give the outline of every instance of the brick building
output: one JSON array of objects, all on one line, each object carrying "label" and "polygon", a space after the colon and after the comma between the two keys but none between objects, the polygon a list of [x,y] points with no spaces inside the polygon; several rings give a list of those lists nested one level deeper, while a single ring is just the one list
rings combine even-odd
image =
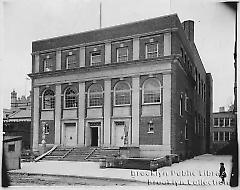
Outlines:
[{"label": "brick building", "polygon": [[32,117],[33,151],[38,151],[41,146],[42,134],[44,133],[47,146],[59,145],[66,146],[139,147],[141,157],[150,157],[176,153],[184,156],[206,153],[206,132],[209,127],[205,118],[210,118],[207,105],[208,99],[212,96],[206,96],[206,92],[210,87],[206,81],[207,75],[194,42],[194,21],[181,22],[176,14],[166,16],[76,34],[36,41],[32,42],[32,73],[28,75],[32,78]]},{"label": "brick building", "polygon": [[233,112],[231,111],[225,111],[223,107],[221,107],[219,111],[220,112],[217,112],[213,113],[213,119],[211,127],[210,144],[210,149],[212,153],[216,153],[217,152],[221,149],[229,144],[231,140],[234,140],[235,130],[236,132],[235,125],[235,116]]}]

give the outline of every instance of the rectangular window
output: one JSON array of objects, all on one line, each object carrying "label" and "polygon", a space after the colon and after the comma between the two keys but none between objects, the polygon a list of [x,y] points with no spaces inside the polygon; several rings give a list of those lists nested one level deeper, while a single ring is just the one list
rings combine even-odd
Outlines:
[{"label": "rectangular window", "polygon": [[189,136],[188,138],[188,124],[186,122],[185,127],[185,140],[188,140]]},{"label": "rectangular window", "polygon": [[225,138],[224,136],[225,141],[229,141],[230,139],[230,132],[225,132]]},{"label": "rectangular window", "polygon": [[219,132],[219,141],[223,141],[224,139],[224,132]]},{"label": "rectangular window", "polygon": [[117,62],[124,62],[128,61],[128,48],[126,47],[121,47],[117,49]]},{"label": "rectangular window", "polygon": [[8,147],[8,152],[14,152],[15,150],[15,144],[9,144]]},{"label": "rectangular window", "polygon": [[214,141],[218,141],[218,132],[214,132],[213,135],[213,137]]},{"label": "rectangular window", "polygon": [[102,64],[101,63],[101,52],[97,51],[99,52],[92,52],[91,55],[91,66],[94,66]]},{"label": "rectangular window", "polygon": [[183,96],[181,93],[180,97],[179,108],[179,112],[180,116],[183,116]]},{"label": "rectangular window", "polygon": [[45,134],[49,134],[50,130],[49,124],[47,122],[44,127],[45,132],[44,130]]},{"label": "rectangular window", "polygon": [[219,121],[219,123],[220,127],[224,126],[224,118],[220,118]]},{"label": "rectangular window", "polygon": [[46,58],[46,60],[45,58],[43,62],[44,66],[44,70],[45,72],[49,71],[53,71],[53,60],[50,58]]},{"label": "rectangular window", "polygon": [[214,118],[214,127],[218,127],[219,125],[219,119],[218,118]]},{"label": "rectangular window", "polygon": [[225,118],[225,126],[228,127],[230,123],[229,120],[229,118]]},{"label": "rectangular window", "polygon": [[66,69],[71,69],[76,67],[77,61],[76,55],[68,55],[66,59]]},{"label": "rectangular window", "polygon": [[158,57],[158,44],[156,43],[148,43],[150,44],[146,44],[146,58],[153,58]]},{"label": "rectangular window", "polygon": [[235,122],[234,118],[231,118],[230,122],[230,126],[234,126]]}]

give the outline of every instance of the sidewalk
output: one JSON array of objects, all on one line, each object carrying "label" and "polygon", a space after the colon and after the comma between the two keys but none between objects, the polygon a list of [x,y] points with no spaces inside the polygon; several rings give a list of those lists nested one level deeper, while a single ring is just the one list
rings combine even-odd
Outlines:
[{"label": "sidewalk", "polygon": [[189,185],[207,185],[216,186],[220,180],[218,176],[219,167],[220,167],[219,163],[224,161],[227,175],[226,181],[230,182],[229,179],[231,172],[231,156],[202,155],[193,158],[193,159],[174,164],[170,167],[166,167],[160,168],[156,172],[152,172],[148,170],[125,169],[121,169],[109,168],[101,169],[99,166],[100,163],[94,162],[84,162],[62,161],[50,161],[30,162],[22,163],[21,169],[17,170],[12,170],[8,172],[13,173],[24,173],[33,174],[52,175],[75,176],[89,178],[114,179],[121,179],[135,181],[141,181],[147,183],[151,185],[159,185],[159,183],[176,183],[173,185],[182,185],[178,183],[183,183]]}]

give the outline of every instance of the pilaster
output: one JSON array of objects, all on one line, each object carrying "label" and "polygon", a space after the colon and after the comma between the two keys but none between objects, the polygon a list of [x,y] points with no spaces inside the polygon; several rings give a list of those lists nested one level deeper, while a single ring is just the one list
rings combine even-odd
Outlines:
[{"label": "pilaster", "polygon": [[79,101],[78,110],[79,115],[78,118],[79,116],[78,125],[78,145],[83,146],[84,146],[84,138],[85,122],[85,82],[80,82],[79,85],[79,90],[78,103]]},{"label": "pilaster", "polygon": [[104,146],[110,146],[110,130],[111,126],[110,122],[111,116],[111,81],[110,79],[106,79],[104,82]]},{"label": "pilaster", "polygon": [[39,87],[35,87],[34,89],[33,87],[33,102],[34,106],[33,115],[33,148],[32,146],[33,151],[38,151],[39,137]]},{"label": "pilaster", "polygon": [[134,76],[132,79],[132,145],[135,146],[139,146],[139,79],[140,81],[139,76]]},{"label": "pilaster", "polygon": [[55,144],[60,144],[61,142],[60,143],[61,139],[60,141],[61,133],[61,86],[60,84],[56,84],[55,99]]}]

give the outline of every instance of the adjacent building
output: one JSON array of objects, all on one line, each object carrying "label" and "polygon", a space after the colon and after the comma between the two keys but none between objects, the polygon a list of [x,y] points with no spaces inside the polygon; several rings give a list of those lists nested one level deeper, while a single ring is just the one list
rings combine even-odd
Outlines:
[{"label": "adjacent building", "polygon": [[184,157],[187,156],[205,153],[207,140],[206,131],[209,131],[210,126],[206,119],[210,118],[207,103],[212,103],[211,96],[206,96],[207,90],[211,88],[211,83],[206,83],[207,75],[194,42],[194,22],[189,20],[181,23],[177,15],[173,14],[166,16],[85,32],[36,41],[32,42],[32,73],[28,75],[32,78],[32,117],[33,151],[39,151],[43,139],[48,147],[55,145],[68,146],[129,147],[139,148],[141,157],[152,157],[175,153]]},{"label": "adjacent building", "polygon": [[3,119],[3,130],[6,136],[21,136],[22,138],[22,148],[25,149],[29,150],[30,149],[31,139],[31,95],[27,97],[23,96],[21,98],[17,96],[17,92],[13,90],[11,93],[11,108],[9,109],[3,109],[4,116]]},{"label": "adjacent building", "polygon": [[210,149],[212,153],[216,153],[219,150],[228,145],[231,140],[234,140],[235,130],[236,132],[235,123],[235,116],[233,112],[234,111],[225,111],[224,107],[220,107],[219,112],[217,112],[213,113],[213,122],[212,120],[213,125],[211,126],[210,145]]}]

